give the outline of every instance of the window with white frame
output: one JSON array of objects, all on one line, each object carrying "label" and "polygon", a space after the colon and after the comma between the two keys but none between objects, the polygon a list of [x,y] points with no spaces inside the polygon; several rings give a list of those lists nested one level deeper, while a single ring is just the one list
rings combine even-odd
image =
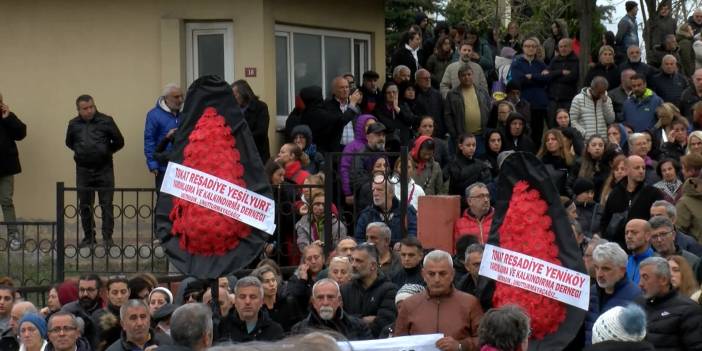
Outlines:
[{"label": "window with white frame", "polygon": [[217,75],[231,83],[234,79],[233,25],[231,22],[190,22],[186,24],[186,63],[187,83],[188,87],[195,80],[204,75]]},{"label": "window with white frame", "polygon": [[351,72],[356,78],[359,85],[362,73],[371,68],[370,43],[371,34],[317,29],[285,25],[276,25],[276,108],[279,126],[284,125],[285,119],[294,107],[295,95],[304,87],[315,85],[322,87],[325,96],[329,93],[331,81],[334,77]]}]

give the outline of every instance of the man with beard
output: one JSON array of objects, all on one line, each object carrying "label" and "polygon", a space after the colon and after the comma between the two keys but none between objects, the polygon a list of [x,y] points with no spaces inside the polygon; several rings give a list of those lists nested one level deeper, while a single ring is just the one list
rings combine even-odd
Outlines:
[{"label": "man with beard", "polygon": [[647,332],[645,340],[653,344],[656,350],[702,350],[702,309],[699,304],[687,297],[682,295],[672,288],[671,281],[671,272],[668,262],[663,257],[650,257],[640,263],[639,268],[641,279],[639,283],[643,296],[637,299],[637,303],[642,306],[647,316]]},{"label": "man with beard", "polygon": [[347,340],[367,340],[372,338],[370,331],[365,323],[358,318],[344,312],[342,308],[342,300],[339,285],[332,279],[325,278],[315,283],[312,289],[312,297],[310,303],[311,306],[309,315],[305,319],[293,326],[292,331],[295,334],[299,334],[306,333],[313,330],[332,330],[345,336]]},{"label": "man with beard", "polygon": [[650,244],[651,230],[651,226],[648,221],[640,219],[632,219],[626,224],[625,233],[626,247],[631,253],[628,260],[627,267],[627,277],[635,283],[638,283],[640,278],[639,266],[642,261],[654,255],[654,252]]},{"label": "man with beard", "polygon": [[448,65],[445,71],[440,84],[440,89],[441,95],[445,98],[450,91],[460,85],[459,76],[458,72],[461,67],[467,65],[472,69],[473,75],[473,81],[480,90],[489,91],[485,74],[480,65],[470,60],[474,50],[472,45],[464,42],[460,47],[460,60],[459,60]]},{"label": "man with beard", "polygon": [[98,346],[99,337],[96,323],[91,317],[102,308],[102,300],[100,296],[102,285],[102,281],[99,276],[92,274],[86,274],[79,278],[78,290],[79,300],[67,304],[62,307],[62,311],[71,313],[76,317],[80,318],[84,321],[83,335],[94,349]]},{"label": "man with beard", "polygon": [[397,289],[393,283],[388,280],[379,268],[379,253],[373,244],[365,243],[356,247],[352,255],[352,281],[342,286],[341,291],[342,301],[344,301],[344,311],[362,320],[365,325],[370,329],[374,337],[378,337],[382,329],[390,324],[396,319],[397,313],[394,301]]},{"label": "man with beard", "polygon": [[155,346],[172,344],[172,341],[164,334],[156,334],[150,329],[151,321],[150,313],[148,307],[143,300],[132,299],[128,301],[120,307],[120,318],[123,331],[119,340],[115,341],[106,351],[127,351],[151,349]]},{"label": "man with beard", "polygon": [[[371,186],[372,198],[372,203],[361,211],[357,219],[355,231],[355,237],[359,243],[365,240],[366,234],[366,230],[369,224],[375,222],[385,222],[391,231],[390,244],[391,248],[403,238],[401,218],[401,207],[400,202],[395,196],[394,191],[394,185],[389,183],[388,179],[380,175],[375,175]],[[416,227],[417,219],[416,210],[411,206],[406,207],[406,215],[405,222],[407,230],[407,236],[416,236]]]},{"label": "man with beard", "polygon": [[594,265],[596,280],[596,284],[591,287],[589,310],[586,316],[585,327],[585,341],[587,345],[591,344],[592,328],[599,315],[616,306],[625,306],[630,302],[637,298],[641,293],[640,289],[630,280],[626,276],[627,259],[627,254],[620,246],[615,243],[606,243],[597,246],[593,251],[592,258]]}]

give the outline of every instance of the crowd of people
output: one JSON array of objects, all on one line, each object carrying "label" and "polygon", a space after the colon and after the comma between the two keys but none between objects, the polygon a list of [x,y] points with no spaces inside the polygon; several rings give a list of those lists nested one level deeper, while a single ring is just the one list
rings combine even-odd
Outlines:
[{"label": "crowd of people", "polygon": [[[636,2],[629,1],[616,33],[606,32],[583,80],[579,75],[579,40],[569,35],[566,21],[554,20],[545,39],[521,32],[517,22],[510,22],[504,35],[481,33],[473,27],[438,22],[431,31],[427,17],[420,13],[390,57],[391,73],[381,86],[378,72],[334,77],[328,100],[319,86],[302,87],[285,126],[285,142],[275,156],[270,152],[268,107],[243,79],[232,83],[232,94],[249,128],[275,197],[278,225],[250,276],[220,278],[214,295],[206,282],[187,277],[173,293],[149,275],[102,277],[91,274],[53,286],[45,308],[23,300],[9,279],[0,284],[0,350],[144,350],[157,345],[159,350],[203,350],[220,343],[225,351],[243,349],[231,344],[256,342],[260,350],[298,344],[305,349],[334,349],[334,340],[360,340],[443,332],[435,347],[441,350],[525,350],[530,333],[528,316],[517,306],[495,307],[481,288],[484,278],[478,272],[493,220],[496,185],[502,162],[514,152],[532,153],[542,161],[559,193],[592,283],[589,311],[571,346],[575,350],[702,350],[702,263],[702,9],[678,27],[668,1],[659,5],[645,62],[641,59]],[[115,182],[111,156],[125,145],[114,119],[98,111],[91,95],[76,98],[78,116],[69,121],[65,144],[75,154],[77,187],[98,187],[104,245],[113,245],[112,188]],[[144,132],[144,153],[157,190],[162,182],[174,132],[178,128],[184,93],[177,85],[168,85],[147,115]],[[462,213],[452,232],[456,253],[426,249],[417,238],[418,197],[443,194],[460,195]],[[26,136],[26,127],[0,97],[0,202],[6,222],[15,218],[12,202],[13,176],[20,172],[16,142]],[[82,189],[78,196],[83,237],[81,248],[97,245],[93,207],[95,192]],[[7,226],[12,247],[19,245],[17,227]],[[284,279],[279,263],[297,267],[289,279]],[[325,177],[334,177],[334,194],[324,194]],[[400,178],[407,171],[407,199],[401,199]],[[407,170],[403,171],[398,152],[409,150]],[[217,295],[219,317],[206,305]],[[341,157],[329,166],[325,154],[341,152]],[[333,197],[332,218],[325,217],[327,198]],[[332,233],[325,233],[327,220],[332,222]],[[271,260],[282,252],[283,262]]]}]

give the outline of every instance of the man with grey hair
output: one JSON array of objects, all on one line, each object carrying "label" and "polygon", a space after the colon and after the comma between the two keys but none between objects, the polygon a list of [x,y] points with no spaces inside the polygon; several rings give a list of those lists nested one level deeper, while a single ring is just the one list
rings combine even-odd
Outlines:
[{"label": "man with grey hair", "polygon": [[594,264],[596,279],[596,284],[591,286],[589,310],[586,316],[585,325],[585,340],[587,345],[591,344],[592,327],[597,319],[601,314],[614,307],[619,306],[624,306],[633,301],[642,294],[637,285],[627,278],[626,272],[628,259],[627,254],[617,243],[605,243],[599,245],[593,250],[592,259]]},{"label": "man with grey hair", "polygon": [[376,245],[379,255],[379,262],[381,269],[385,275],[389,277],[392,271],[401,267],[399,255],[390,247],[391,235],[392,235],[391,230],[385,222],[371,222],[366,227],[366,242]]},{"label": "man with grey hair", "polygon": [[163,333],[155,333],[151,328],[151,317],[149,309],[145,302],[140,299],[132,299],[123,304],[120,308],[120,323],[123,330],[121,337],[106,349],[106,351],[125,351],[151,349],[156,346],[172,344],[172,341],[169,336]]},{"label": "man with grey hair", "polygon": [[[679,102],[683,91],[688,88],[690,84],[688,78],[679,72],[678,58],[671,54],[667,54],[662,57],[660,64],[660,71],[651,78],[651,89],[662,98],[664,102],[669,102],[677,105]],[[674,41],[675,37],[673,36],[672,40]]]},{"label": "man with grey hair", "polygon": [[238,280],[234,288],[234,305],[235,309],[234,313],[229,313],[227,317],[220,322],[219,330],[218,342],[230,342],[271,341],[282,339],[284,335],[284,331],[281,325],[271,319],[266,312],[261,311],[264,292],[262,284],[258,278],[252,276],[248,276]]},{"label": "man with grey hair", "polygon": [[345,312],[359,318],[367,325],[374,337],[378,337],[382,329],[393,322],[397,315],[395,300],[397,288],[382,272],[379,267],[379,257],[377,248],[372,243],[363,243],[355,248],[352,254],[352,281],[340,287]]},{"label": "man with grey hair", "polygon": [[410,82],[412,77],[411,76],[411,72],[410,68],[404,65],[398,65],[393,69],[392,74],[392,78],[394,82],[398,85]]},{"label": "man with grey hair", "polygon": [[651,245],[658,255],[667,259],[671,256],[676,255],[682,256],[689,264],[695,272],[700,260],[699,257],[686,250],[681,249],[675,242],[676,235],[677,235],[672,222],[669,218],[662,216],[655,216],[648,220],[651,227]]},{"label": "man with grey hair", "polygon": [[[26,125],[11,111],[9,106],[4,102],[2,94],[0,94],[0,204],[5,222],[16,222],[16,216],[13,202],[14,182],[14,175],[21,172],[18,149],[16,143],[26,137]],[[9,223],[7,226],[8,237],[13,250],[20,249],[21,243],[18,237],[19,232],[17,226]]]},{"label": "man with grey hair", "polygon": [[[167,163],[158,161],[160,160],[154,155],[171,149],[173,136],[178,127],[180,117],[180,113],[184,100],[184,94],[181,88],[175,84],[169,84],[164,87],[162,94],[157,100],[156,105],[147,113],[144,131],[144,152],[148,169],[153,174],[155,178],[156,191],[159,191],[166,169]],[[163,146],[164,150],[159,150],[159,146]]]},{"label": "man with grey hair", "polygon": [[399,307],[398,317],[395,324],[395,336],[441,333],[445,336],[438,340],[435,346],[442,351],[469,350],[478,350],[478,329],[483,312],[479,302],[474,296],[458,290],[453,287],[454,271],[452,258],[449,253],[441,250],[434,250],[425,256],[423,264],[422,276],[427,284],[427,289],[404,300]]},{"label": "man with grey hair", "polygon": [[312,295],[310,303],[310,313],[306,318],[292,327],[292,333],[297,334],[301,334],[316,330],[331,330],[339,333],[345,336],[347,340],[367,340],[372,338],[370,330],[366,324],[358,318],[344,312],[342,308],[342,299],[339,285],[333,279],[325,278],[315,283],[312,289]]},{"label": "man with grey hair", "polygon": [[587,272],[591,278],[592,283],[596,278],[595,270],[593,260],[593,253],[595,248],[600,245],[608,242],[607,240],[599,237],[595,236],[588,242],[583,255],[583,259]]},{"label": "man with grey hair", "polygon": [[596,76],[591,82],[589,87],[585,87],[574,97],[570,107],[570,119],[572,127],[576,128],[583,136],[586,139],[593,135],[606,135],[607,125],[613,123],[615,119],[615,115],[611,98],[607,94],[609,84],[606,78],[601,76]]},{"label": "man with grey hair", "polygon": [[212,345],[213,333],[213,328],[212,311],[207,305],[200,303],[192,303],[178,307],[173,313],[170,320],[171,330],[171,337],[175,345],[162,346],[157,349],[160,351],[203,351]]},{"label": "man with grey hair", "polygon": [[672,288],[671,281],[671,272],[668,262],[663,257],[650,257],[640,263],[639,267],[641,278],[639,285],[644,295],[637,299],[637,303],[642,306],[647,316],[647,330],[646,341],[650,342],[658,350],[702,350],[702,307],[688,297],[682,295]]},{"label": "man with grey hair", "polygon": [[[476,155],[481,155],[484,148],[484,144],[482,134],[486,128],[492,106],[491,98],[487,89],[483,89],[476,80],[476,69],[471,65],[463,65],[458,68],[456,73],[458,81],[449,92],[447,92],[444,104],[444,119],[448,133],[456,142],[463,133],[470,133],[476,136]],[[447,68],[446,74],[450,73]]]},{"label": "man with grey hair", "polygon": [[[384,175],[376,174],[372,178],[371,190],[372,194],[372,203],[361,211],[357,218],[354,236],[357,242],[362,242],[366,240],[366,229],[369,224],[375,222],[383,222],[387,224],[391,232],[390,244],[391,248],[403,238],[400,201],[394,195],[394,185],[389,183],[388,179]],[[405,223],[407,230],[407,236],[416,236],[416,227],[417,213],[413,206],[408,206],[406,212],[406,218]]]},{"label": "man with grey hair", "polygon": [[[702,256],[702,245],[693,237],[681,231],[676,226],[675,244],[677,245],[682,249],[690,252],[699,257]],[[650,216],[663,216],[668,218],[672,222],[674,226],[677,218],[677,211],[676,206],[665,200],[658,200],[653,203],[650,209]]]},{"label": "man with grey hair", "polygon": [[477,297],[480,295],[477,292],[480,278],[479,271],[482,260],[484,245],[478,243],[469,245],[465,252],[464,266],[468,274],[467,274],[456,283],[456,288],[459,290]]},{"label": "man with grey hair", "polygon": [[493,308],[487,311],[483,317],[478,331],[479,337],[479,344],[489,346],[489,349],[510,350],[528,350],[528,341],[530,334],[530,320],[528,316],[521,307],[514,305],[505,305],[498,308]]},{"label": "man with grey hair", "polygon": [[480,244],[485,244],[489,236],[491,224],[493,219],[494,212],[494,208],[490,206],[490,193],[487,185],[481,182],[477,182],[472,184],[465,189],[465,198],[468,206],[464,212],[462,217],[455,221],[453,234],[455,243],[461,236],[468,235],[475,236]]}]

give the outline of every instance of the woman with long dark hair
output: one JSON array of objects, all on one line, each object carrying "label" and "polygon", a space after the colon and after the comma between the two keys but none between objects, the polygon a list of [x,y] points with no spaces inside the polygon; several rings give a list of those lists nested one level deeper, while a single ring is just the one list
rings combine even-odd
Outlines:
[{"label": "woman with long dark hair", "polygon": [[435,89],[439,89],[439,85],[447,66],[452,62],[452,56],[454,44],[452,40],[449,36],[443,35],[436,41],[436,45],[433,52],[429,57],[426,63],[426,68],[431,74],[431,84]]}]

